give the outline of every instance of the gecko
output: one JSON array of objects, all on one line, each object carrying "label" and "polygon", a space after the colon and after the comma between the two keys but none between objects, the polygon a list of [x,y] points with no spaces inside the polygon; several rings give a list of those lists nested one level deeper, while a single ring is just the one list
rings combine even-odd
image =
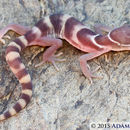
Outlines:
[{"label": "gecko", "polygon": [[[55,55],[56,51],[61,47],[62,47],[62,39],[66,40],[69,43],[76,48],[88,54],[82,55],[79,59],[81,69],[85,77],[87,77],[92,83],[92,77],[96,77],[90,70],[88,66],[87,61],[88,61],[105,53],[111,51],[117,51],[130,50],[130,25],[124,25],[118,28],[116,28],[112,30],[111,29],[107,27],[102,25],[98,26],[95,26],[95,28],[96,32],[93,31],[89,29],[83,24],[76,19],[74,17],[67,14],[52,14],[54,15],[47,16],[43,18],[36,23],[34,27],[30,28],[15,24],[10,25],[0,30],[0,39],[8,32],[6,31],[12,30],[22,35],[18,37],[13,41],[8,44],[5,54],[6,60],[11,70],[19,81],[22,87],[22,89],[21,94],[19,99],[14,106],[10,108],[6,111],[0,115],[0,121],[4,120],[15,115],[23,109],[24,109],[27,104],[29,103],[32,96],[32,87],[33,87],[30,75],[29,74],[25,68],[25,66],[22,62],[20,56],[20,52],[24,49],[29,46],[38,45],[38,46],[47,47],[48,45],[48,49],[43,53],[43,59],[41,63],[37,64],[37,66],[39,66],[46,62],[51,62],[55,67],[55,61],[59,61],[63,59],[61,59],[56,58],[60,55]],[[102,30],[107,32],[107,34],[102,34]]]}]

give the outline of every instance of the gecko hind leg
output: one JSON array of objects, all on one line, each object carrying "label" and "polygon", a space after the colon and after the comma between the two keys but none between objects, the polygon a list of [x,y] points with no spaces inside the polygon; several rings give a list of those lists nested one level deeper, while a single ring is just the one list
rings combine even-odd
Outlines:
[{"label": "gecko hind leg", "polygon": [[[3,38],[7,38],[10,39],[10,37],[6,35],[5,34],[10,30],[11,30],[21,35],[23,35],[31,29],[28,27],[17,24],[10,24],[8,25],[4,28],[0,30],[0,40],[2,43],[6,43],[5,42]],[[5,36],[4,37],[4,35],[5,35]]]},{"label": "gecko hind leg", "polygon": [[59,54],[55,55],[55,53],[57,50],[58,49],[62,46],[62,40],[54,38],[46,37],[41,37],[41,38],[29,44],[29,46],[36,45],[46,47],[46,46],[50,47],[43,53],[43,58],[42,62],[41,62],[38,64],[34,66],[36,67],[40,66],[46,62],[51,62],[54,66],[56,69],[57,70],[59,70],[55,63],[55,61],[65,61],[65,59],[60,59],[56,58],[63,54],[61,51]]}]

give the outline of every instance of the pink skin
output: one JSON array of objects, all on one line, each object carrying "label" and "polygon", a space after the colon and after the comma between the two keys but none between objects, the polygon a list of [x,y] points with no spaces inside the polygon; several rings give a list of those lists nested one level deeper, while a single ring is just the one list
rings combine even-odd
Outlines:
[{"label": "pink skin", "polygon": [[123,27],[121,27],[114,29],[111,28],[104,25],[102,25],[98,24],[94,26],[95,32],[100,34],[103,35],[103,31],[108,33],[111,32],[111,36],[113,39],[114,40],[120,43],[122,47],[123,46],[128,46],[129,48],[130,44],[130,25],[126,25],[128,24],[121,26]]},{"label": "pink skin", "polygon": [[1,40],[3,36],[10,30],[11,30],[21,35],[23,35],[31,29],[28,27],[23,26],[18,24],[10,24],[1,30],[0,31],[0,38]]},{"label": "pink skin", "polygon": [[[103,49],[99,51],[99,50],[84,55],[79,58],[81,68],[83,73],[91,82],[92,84],[92,77],[96,77],[90,71],[88,67],[87,61],[99,56],[103,54],[112,50],[116,51],[125,50],[130,50],[130,27],[129,25],[125,25],[121,27],[113,30],[111,33],[111,36],[114,40],[119,42],[120,44],[121,45],[113,44],[112,42],[107,43],[108,41],[108,35],[103,35],[103,37],[101,37],[100,42],[106,43],[108,44],[110,43],[110,45],[105,45],[107,46]],[[51,46],[44,52],[43,57],[43,61],[39,64],[35,66],[38,66],[48,61],[49,62],[50,62],[58,69],[55,64],[55,61],[62,61],[62,59],[57,59],[57,57],[61,54],[57,55],[54,55],[58,48],[59,48],[62,46],[62,42],[60,39],[52,38],[45,36],[47,37],[42,37],[31,43],[28,46],[36,45],[45,47],[47,46]],[[27,27],[21,26],[22,25],[13,24],[11,25],[9,25],[5,28],[0,31],[0,39],[8,32],[6,31],[12,30],[21,35],[23,35],[29,30],[31,30]],[[95,28],[96,32],[97,32],[100,34],[102,34],[102,31],[109,32],[111,31],[111,28],[107,27],[108,26],[96,25]],[[88,50],[85,51],[88,52]]]},{"label": "pink skin", "polygon": [[[119,28],[113,30],[112,33],[111,30],[111,28],[103,25],[104,26],[100,25],[96,25],[95,27],[96,31],[97,32],[102,35],[103,34],[102,31],[108,32],[107,33],[111,31],[111,37],[116,41],[120,43],[120,45],[115,44],[114,43],[112,47],[111,45],[111,41],[110,43],[110,47],[109,45],[104,49],[99,51],[97,50],[96,52],[92,52],[88,54],[86,54],[82,56],[79,58],[80,64],[83,74],[87,77],[88,77],[92,84],[92,79],[90,78],[95,77],[97,77],[93,75],[89,70],[87,66],[87,61],[99,56],[103,54],[112,50],[115,51],[117,51],[130,50],[130,27],[129,25],[125,25]],[[100,41],[105,43],[106,41],[107,43],[106,38],[108,39],[108,35],[104,35],[100,40]]]},{"label": "pink skin", "polygon": [[29,46],[36,45],[46,47],[46,46],[50,46],[43,54],[43,61],[35,66],[37,67],[41,65],[46,62],[51,62],[58,71],[57,65],[56,67],[55,61],[64,61],[64,59],[58,59],[57,57],[61,55],[61,53],[57,55],[55,55],[55,53],[58,48],[62,47],[62,40],[54,38],[46,37],[41,37],[41,38],[29,44]]},{"label": "pink skin", "polygon": [[[97,25],[96,30],[100,30],[101,33],[102,30],[107,32],[107,33],[111,32],[110,35],[112,39],[119,43],[119,45],[111,42],[107,43],[107,47],[111,49],[109,50],[117,51],[130,50],[130,25],[124,25],[118,28],[114,29],[113,30],[108,32],[109,28],[102,26],[104,27],[99,27],[102,25],[98,26]],[[108,38],[108,35],[102,35],[104,36],[100,39],[100,43],[106,43]]]},{"label": "pink skin", "polygon": [[125,25],[119,28],[117,28],[111,32],[112,38],[113,36],[113,39],[117,41],[123,46],[123,45],[130,46],[130,25]]},{"label": "pink skin", "polygon": [[79,58],[80,64],[81,69],[83,73],[87,78],[88,76],[88,78],[92,84],[92,77],[96,78],[100,78],[98,77],[93,75],[88,68],[89,68],[87,62],[88,61],[103,54],[110,51],[109,49],[103,49],[102,51],[98,51],[90,53],[83,55]]}]

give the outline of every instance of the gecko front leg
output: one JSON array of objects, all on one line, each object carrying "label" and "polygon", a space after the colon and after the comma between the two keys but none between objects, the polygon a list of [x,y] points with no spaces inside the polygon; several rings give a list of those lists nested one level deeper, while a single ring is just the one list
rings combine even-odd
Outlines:
[{"label": "gecko front leg", "polygon": [[99,56],[105,53],[111,51],[107,49],[102,49],[104,50],[89,53],[81,56],[79,59],[80,63],[80,66],[82,71],[86,78],[87,77],[90,81],[92,85],[92,77],[96,77],[98,76],[94,76],[91,71],[90,71],[88,66],[87,61]]}]

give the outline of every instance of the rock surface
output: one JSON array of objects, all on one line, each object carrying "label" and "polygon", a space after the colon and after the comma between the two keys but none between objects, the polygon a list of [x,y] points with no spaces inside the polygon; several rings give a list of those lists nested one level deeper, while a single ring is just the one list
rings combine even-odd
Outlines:
[{"label": "rock surface", "polygon": [[[60,70],[58,73],[52,65],[47,63],[38,68],[33,67],[42,60],[42,53],[39,54],[33,61],[31,65],[27,65],[31,58],[40,47],[31,47],[26,49],[21,55],[24,62],[32,78],[34,87],[33,90],[33,97],[30,104],[22,111],[18,115],[0,123],[0,130],[43,130],[48,128],[48,130],[89,130],[89,124],[93,122],[130,122],[130,51],[118,52],[110,52],[88,62],[92,70],[99,66],[102,67],[95,74],[95,75],[104,77],[101,79],[93,79],[93,84],[90,84],[88,80],[82,74],[79,65],[78,59],[83,53],[73,47],[64,41],[64,46],[58,51],[65,53],[61,58],[66,58],[66,62],[56,63]],[[32,27],[39,19],[45,15],[49,15],[53,13],[61,12],[71,14],[88,26],[88,28],[93,29],[94,24],[101,23],[113,27],[117,27],[127,23],[130,24],[130,0],[74,0],[70,1],[58,0],[50,0],[46,1],[42,0],[4,0],[0,0],[0,27],[1,29],[10,23],[17,23]],[[5,49],[10,40],[7,40],[5,45],[0,44],[0,109],[2,113],[7,107],[11,107],[18,99],[20,92],[20,85],[8,66],[5,60]],[[16,35],[10,31],[8,34],[14,39]]]}]

